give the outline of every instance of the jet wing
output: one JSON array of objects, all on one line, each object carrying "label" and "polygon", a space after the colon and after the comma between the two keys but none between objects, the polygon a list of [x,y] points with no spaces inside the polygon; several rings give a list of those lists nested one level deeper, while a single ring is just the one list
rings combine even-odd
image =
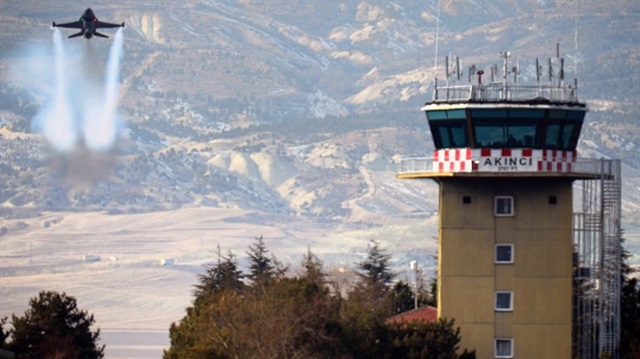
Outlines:
[{"label": "jet wing", "polygon": [[96,21],[95,24],[95,28],[111,28],[124,27],[124,22],[121,24],[117,24],[104,22],[100,21]]},{"label": "jet wing", "polygon": [[75,21],[77,22],[72,22],[60,24],[53,23],[53,26],[56,27],[71,28],[82,29],[82,22],[80,21]]}]

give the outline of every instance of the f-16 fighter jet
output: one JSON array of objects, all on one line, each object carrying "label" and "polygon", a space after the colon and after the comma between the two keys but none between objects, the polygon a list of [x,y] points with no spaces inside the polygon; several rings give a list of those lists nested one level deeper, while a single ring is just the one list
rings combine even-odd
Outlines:
[{"label": "f-16 fighter jet", "polygon": [[96,30],[100,28],[110,28],[125,27],[124,21],[122,24],[116,24],[99,21],[95,16],[93,11],[91,8],[87,8],[82,15],[79,21],[61,24],[57,24],[53,21],[53,27],[73,28],[80,29],[80,32],[67,36],[70,38],[81,36],[85,37],[86,39],[90,39],[94,36],[108,38],[108,36],[98,32]]}]

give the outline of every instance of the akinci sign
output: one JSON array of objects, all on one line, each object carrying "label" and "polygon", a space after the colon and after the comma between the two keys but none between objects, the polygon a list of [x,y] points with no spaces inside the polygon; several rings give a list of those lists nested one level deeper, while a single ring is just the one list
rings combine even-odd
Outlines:
[{"label": "akinci sign", "polygon": [[571,171],[571,166],[576,160],[577,153],[573,151],[547,150],[537,149],[478,149],[463,148],[459,149],[442,149],[434,151],[433,171],[438,172],[564,172]]},{"label": "akinci sign", "polygon": [[485,171],[497,172],[501,171],[537,171],[537,161],[534,161],[533,157],[513,156],[507,157],[498,156],[500,157],[487,157],[481,158],[478,162],[478,171]]},{"label": "akinci sign", "polygon": [[530,149],[507,149],[482,149],[476,150],[478,171],[503,172],[512,172],[523,171],[528,172],[537,170],[537,161],[533,158],[538,157],[534,155],[542,155],[539,151]]},{"label": "akinci sign", "polygon": [[554,151],[526,149],[510,149],[483,149],[475,150],[474,156],[477,161],[478,171],[503,172],[514,172],[521,171],[528,172],[539,171],[539,162],[548,160],[555,161],[567,161],[567,156],[566,151]]}]

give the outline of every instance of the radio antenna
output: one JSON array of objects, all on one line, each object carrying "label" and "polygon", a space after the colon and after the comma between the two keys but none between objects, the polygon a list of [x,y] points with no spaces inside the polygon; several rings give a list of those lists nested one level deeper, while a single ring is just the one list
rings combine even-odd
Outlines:
[{"label": "radio antenna", "polygon": [[575,27],[574,42],[574,67],[575,77],[577,80],[578,76],[578,29],[579,7],[579,0],[575,0],[575,17],[574,15],[575,20],[574,27]]},{"label": "radio antenna", "polygon": [[437,75],[438,65],[438,49],[439,45],[440,19],[440,0],[438,0],[437,5],[437,9],[436,30],[435,49],[434,66],[435,70],[434,71],[434,77],[438,76]]}]

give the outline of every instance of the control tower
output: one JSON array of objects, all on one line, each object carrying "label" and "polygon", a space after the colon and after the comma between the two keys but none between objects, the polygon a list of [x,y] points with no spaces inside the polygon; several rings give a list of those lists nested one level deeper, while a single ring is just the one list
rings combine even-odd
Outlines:
[{"label": "control tower", "polygon": [[546,72],[535,59],[535,84],[528,86],[518,84],[519,68],[510,65],[510,53],[502,53],[502,67],[494,65],[484,71],[472,66],[464,85],[457,57],[446,66],[447,80],[443,87],[436,79],[433,99],[423,107],[435,147],[433,156],[402,159],[397,177],[401,179],[430,179],[439,183],[438,274],[438,317],[452,319],[461,329],[461,348],[476,349],[477,358],[559,359],[566,358],[596,359],[605,352],[617,359],[620,328],[620,160],[580,159],[576,150],[587,109],[586,103],[578,101],[577,80],[569,85],[564,84],[564,61],[559,58],[549,59]]}]

